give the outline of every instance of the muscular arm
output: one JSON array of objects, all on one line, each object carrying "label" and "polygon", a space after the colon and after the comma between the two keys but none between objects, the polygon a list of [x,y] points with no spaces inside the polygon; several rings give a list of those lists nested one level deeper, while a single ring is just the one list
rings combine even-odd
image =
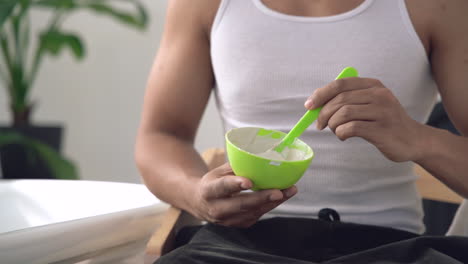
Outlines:
[{"label": "muscular arm", "polygon": [[214,80],[210,56],[209,33],[219,2],[211,0],[173,0],[169,3],[167,24],[159,52],[150,75],[145,100],[141,124],[139,129],[136,147],[136,161],[146,185],[158,198],[186,211],[201,219],[223,225],[241,227],[251,226],[264,214],[296,194],[297,190],[294,186],[285,190],[264,190],[247,194],[240,191],[252,188],[252,182],[246,178],[235,176],[229,165],[226,164],[209,172],[201,158],[192,146],[198,125],[210,95]]},{"label": "muscular arm", "polygon": [[432,49],[431,54],[431,63],[434,76],[439,88],[443,103],[451,120],[463,136],[456,136],[445,131],[432,128],[426,128],[427,132],[422,147],[422,156],[415,161],[455,191],[468,199],[468,96],[468,16],[468,2],[464,0],[446,0],[444,1],[432,1],[437,3],[434,7],[435,14],[432,27],[431,42]]},{"label": "muscular arm", "polygon": [[389,159],[396,162],[413,161],[419,164],[463,197],[468,198],[468,103],[468,34],[468,2],[464,0],[415,0],[406,2],[411,4],[416,24],[422,36],[428,34],[429,38],[422,38],[424,46],[429,50],[433,73],[438,85],[447,111],[455,125],[464,136],[456,136],[446,131],[421,124],[410,118],[393,93],[378,80],[365,78],[349,78],[338,80],[316,90],[305,104],[306,108],[311,109],[323,106],[317,122],[318,128],[322,129],[328,126],[342,141],[352,137],[361,137],[376,147]]},{"label": "muscular arm", "polygon": [[160,48],[150,75],[146,91],[141,124],[139,129],[136,147],[136,160],[146,185],[157,197],[180,208],[190,211],[190,198],[193,193],[194,182],[206,173],[207,169],[201,158],[193,147],[193,143],[198,125],[203,113],[213,85],[213,76],[209,51],[209,43],[205,15],[210,8],[201,4],[207,1],[182,1],[174,0],[169,2],[166,24]]}]

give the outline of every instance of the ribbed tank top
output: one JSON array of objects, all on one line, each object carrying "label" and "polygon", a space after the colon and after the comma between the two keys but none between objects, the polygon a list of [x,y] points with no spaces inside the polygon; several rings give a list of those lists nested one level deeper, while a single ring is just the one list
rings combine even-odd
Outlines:
[{"label": "ribbed tank top", "polygon": [[[436,100],[437,89],[424,48],[411,22],[404,0],[366,0],[353,10],[337,15],[322,17],[306,17],[287,15],[273,10],[263,4],[261,0],[223,0],[216,15],[211,34],[211,54],[216,83],[215,92],[218,107],[225,131],[239,127],[254,126],[288,132],[305,112],[304,102],[316,89],[330,83],[345,66],[352,66],[358,69],[360,76],[378,79],[391,90],[411,117],[419,122],[425,122]],[[334,208],[341,216],[342,221],[383,226],[419,233],[423,232],[421,199],[416,190],[412,162],[396,163],[387,159],[371,144],[360,138],[352,138],[342,143],[328,128],[320,132],[313,125],[300,137],[315,151],[315,157],[309,169],[298,183],[299,193],[266,216],[302,217],[316,217],[321,208]]]}]

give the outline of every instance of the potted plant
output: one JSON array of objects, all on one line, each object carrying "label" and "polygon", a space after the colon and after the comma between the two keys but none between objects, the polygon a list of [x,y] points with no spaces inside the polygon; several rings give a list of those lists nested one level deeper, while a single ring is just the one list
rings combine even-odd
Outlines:
[{"label": "potted plant", "polygon": [[[83,10],[106,16],[131,27],[143,30],[147,24],[147,14],[140,0],[1,0],[0,8],[0,85],[4,86],[8,95],[12,121],[10,125],[0,128],[0,161],[4,178],[49,178],[72,179],[78,178],[77,170],[71,161],[59,154],[62,127],[38,126],[31,122],[31,117],[35,104],[30,97],[30,93],[40,69],[41,64],[46,56],[59,56],[64,49],[68,49],[78,61],[85,57],[85,48],[81,37],[75,33],[66,31],[62,27],[64,20],[74,12]],[[46,27],[35,37],[30,30],[30,12],[35,9],[45,9],[50,11],[50,20]]]}]

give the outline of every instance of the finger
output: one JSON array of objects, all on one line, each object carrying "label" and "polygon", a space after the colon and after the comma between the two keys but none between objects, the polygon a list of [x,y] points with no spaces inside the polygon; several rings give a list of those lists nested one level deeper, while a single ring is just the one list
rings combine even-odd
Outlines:
[{"label": "finger", "polygon": [[294,185],[286,189],[284,189],[282,190],[284,197],[288,199],[295,195],[296,193],[297,195],[298,190],[296,186]]},{"label": "finger", "polygon": [[326,127],[329,119],[343,106],[348,104],[355,105],[365,104],[369,104],[376,100],[375,90],[379,88],[369,88],[365,89],[344,92],[339,94],[332,99],[327,103],[325,105],[320,112],[317,121],[317,128],[321,130]]},{"label": "finger", "polygon": [[[213,173],[214,177],[218,178],[221,176],[230,176],[234,175],[234,173],[230,164],[228,162],[212,171],[214,172]],[[241,185],[241,187],[245,190],[252,188],[253,184],[250,179],[243,177],[239,176],[237,180],[238,180]]]},{"label": "finger", "polygon": [[293,196],[297,194],[298,190],[296,186],[293,186],[287,189],[283,190],[282,189],[283,195],[283,199],[279,201],[275,202],[271,202],[261,207],[259,211],[260,215],[263,215],[267,213],[286,201],[293,197]]},{"label": "finger", "polygon": [[206,184],[203,191],[203,195],[205,199],[210,199],[230,197],[234,194],[238,193],[241,191],[251,188],[252,184],[250,180],[246,178],[233,175],[229,176],[223,176],[215,179]]},{"label": "finger", "polygon": [[259,208],[253,208],[245,212],[240,212],[236,214],[232,215],[225,219],[226,220],[221,221],[223,225],[240,227],[245,228],[249,227],[257,222],[262,216],[275,208],[287,200],[294,196],[297,192],[296,185],[289,188],[281,191],[283,194],[283,199],[277,201],[269,202],[263,205]]},{"label": "finger", "polygon": [[273,202],[277,202],[281,201],[284,197],[283,193],[279,190],[275,189],[265,190],[255,192],[245,193],[241,193],[232,197],[217,201],[217,208],[220,214],[215,216],[219,218],[223,219],[230,216],[249,212],[253,210],[259,210],[263,206],[269,203]]},{"label": "finger", "polygon": [[239,214],[228,218],[222,221],[221,221],[217,223],[225,226],[241,228],[247,228],[253,225],[259,220],[260,216],[252,214],[247,214],[243,213],[245,214]]},{"label": "finger", "polygon": [[308,99],[305,104],[305,107],[309,109],[315,109],[324,105],[329,101],[339,94],[344,92],[356,90],[365,89],[373,87],[384,87],[381,82],[375,79],[365,78],[353,77],[351,78],[338,79],[334,81],[323,87],[317,89]]},{"label": "finger", "polygon": [[379,116],[380,109],[376,105],[370,104],[364,105],[345,105],[338,109],[331,117],[326,125],[335,133],[337,127],[343,124],[353,121],[374,121],[378,120]]},{"label": "finger", "polygon": [[298,191],[296,186],[293,186],[288,188],[280,191],[283,194],[281,199],[277,200],[279,196],[275,199],[271,199],[265,203],[257,207],[257,205],[247,206],[243,207],[247,210],[250,211],[255,211],[252,213],[256,214],[260,214],[258,215],[260,216],[270,211],[297,194]]},{"label": "finger", "polygon": [[376,130],[376,121],[353,121],[340,125],[335,129],[335,133],[338,138],[343,141],[349,138],[354,137],[360,137],[365,139],[374,145],[375,141],[375,136],[379,136]]},{"label": "finger", "polygon": [[229,162],[227,162],[222,165],[212,170],[214,176],[218,176],[233,175],[234,173],[231,166]]}]

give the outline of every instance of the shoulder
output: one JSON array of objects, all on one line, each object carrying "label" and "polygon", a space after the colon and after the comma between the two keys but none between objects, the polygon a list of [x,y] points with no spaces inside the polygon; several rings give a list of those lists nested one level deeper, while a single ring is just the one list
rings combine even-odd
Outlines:
[{"label": "shoulder", "polygon": [[179,21],[183,23],[188,24],[194,27],[201,29],[204,33],[209,35],[215,17],[218,9],[222,0],[170,0],[168,6],[168,21]]},{"label": "shoulder", "polygon": [[431,20],[433,28],[432,37],[433,44],[435,48],[441,48],[457,46],[468,46],[468,0],[431,0],[427,2],[433,2],[434,10]]},{"label": "shoulder", "polygon": [[460,42],[460,38],[464,38],[468,37],[468,0],[405,0],[413,23],[420,36],[421,40],[427,44],[428,53],[442,44],[452,42]]}]

